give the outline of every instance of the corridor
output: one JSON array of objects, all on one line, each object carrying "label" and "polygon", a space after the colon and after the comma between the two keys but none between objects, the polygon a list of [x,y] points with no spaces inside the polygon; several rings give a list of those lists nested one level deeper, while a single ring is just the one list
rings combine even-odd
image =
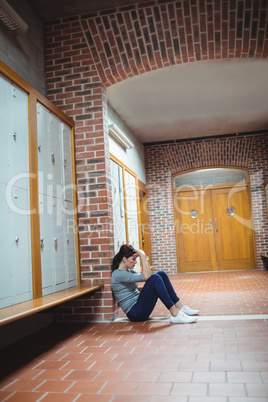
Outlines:
[{"label": "corridor", "polygon": [[165,308],[158,302],[150,321],[139,323],[129,323],[120,311],[117,321],[108,323],[82,324],[56,324],[13,345],[0,352],[1,368],[0,401],[30,402],[35,401],[50,402],[54,401],[91,402],[222,402],[267,402],[268,386],[268,271],[264,270],[172,275],[171,279],[182,302],[200,310],[200,315],[197,324],[170,325]]}]

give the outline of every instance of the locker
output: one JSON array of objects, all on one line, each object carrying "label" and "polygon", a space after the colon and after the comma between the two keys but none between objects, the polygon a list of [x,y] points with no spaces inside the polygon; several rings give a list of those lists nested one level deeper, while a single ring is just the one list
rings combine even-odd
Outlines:
[{"label": "locker", "polygon": [[1,268],[0,281],[0,306],[3,307],[31,299],[32,295],[31,247],[30,219],[29,204],[29,155],[28,148],[29,144],[28,137],[28,94],[23,91],[14,85],[8,80],[0,76],[0,113],[1,135],[0,168],[0,180],[1,184],[0,195],[0,201],[2,221],[2,228],[0,237],[1,241],[1,260],[3,264]]},{"label": "locker", "polygon": [[38,143],[38,160],[39,182],[39,192],[43,194],[51,195],[55,197],[61,193],[62,183],[62,175],[63,169],[62,156],[61,121],[40,104],[37,104],[37,121]]},{"label": "locker", "polygon": [[9,210],[5,199],[6,185],[0,182],[0,197],[1,219],[2,223],[1,225],[2,229],[0,232],[0,246],[1,258],[0,281],[0,308],[2,308],[11,305],[13,301],[12,298],[12,287],[11,264],[10,258],[11,254],[10,252],[11,244],[11,237],[9,233],[11,230],[11,215]]},{"label": "locker", "polygon": [[54,276],[53,266],[53,262],[51,256],[51,239],[50,228],[52,219],[51,214],[53,210],[52,205],[52,197],[43,194],[39,194],[39,205],[40,227],[40,239],[41,257],[42,277],[42,281],[43,295],[51,294],[54,290],[54,281],[53,274]]},{"label": "locker", "polygon": [[113,209],[113,214],[114,236],[114,242],[115,254],[120,250],[121,245],[126,243],[126,228],[125,213],[124,202],[123,179],[123,171],[122,167],[112,160],[110,160],[111,166],[111,177],[112,187]]},{"label": "locker", "polygon": [[12,193],[13,201],[9,206],[11,212],[13,232],[11,236],[11,267],[13,279],[13,288],[14,302],[19,303],[28,300],[32,298],[32,279],[31,264],[30,217],[29,194],[28,190],[13,187]]},{"label": "locker", "polygon": [[40,210],[41,258],[42,281],[43,295],[68,288],[69,286],[73,286],[77,284],[75,236],[71,232],[69,238],[67,235],[68,223],[71,213],[71,219],[74,220],[73,203],[73,188],[71,134],[71,129],[45,108],[38,103],[38,114],[37,118],[38,124],[38,157]]},{"label": "locker", "polygon": [[28,175],[29,171],[29,153],[28,146],[29,148],[28,133],[28,95],[17,87],[12,86],[11,104],[10,111],[10,115],[11,129],[9,133],[9,141],[11,142],[10,175],[15,185],[25,189],[29,189],[29,179]]},{"label": "locker", "polygon": [[61,122],[56,116],[49,112],[50,131],[50,135],[49,137],[51,142],[50,145],[50,174],[51,172],[54,188],[55,189],[54,196],[56,197],[58,196],[58,192],[60,192],[63,184],[62,178],[63,174],[63,164],[62,145],[62,141]]},{"label": "locker", "polygon": [[4,79],[0,75],[0,118],[1,136],[0,159],[0,183],[7,183],[9,175],[8,171],[9,167],[9,155],[10,153],[8,137],[9,127],[10,121],[9,123],[10,100],[10,83]]},{"label": "locker", "polygon": [[57,198],[53,198],[53,213],[51,223],[51,238],[52,252],[53,264],[55,275],[55,282],[56,290],[61,290],[66,288],[67,274],[64,265],[64,250],[63,227],[63,220],[59,212],[59,206],[61,209],[62,200]]},{"label": "locker", "polygon": [[61,126],[62,134],[62,146],[63,162],[62,160],[63,168],[63,196],[64,200],[68,201],[73,202],[73,185],[72,162],[72,152],[71,133],[71,129],[66,124],[62,123],[62,128]]},{"label": "locker", "polygon": [[37,103],[37,121],[38,143],[38,167],[39,193],[44,194],[49,194],[53,195],[53,190],[51,177],[49,168],[50,166],[51,160],[49,160],[50,154],[49,125],[49,114],[47,110],[41,105]]}]

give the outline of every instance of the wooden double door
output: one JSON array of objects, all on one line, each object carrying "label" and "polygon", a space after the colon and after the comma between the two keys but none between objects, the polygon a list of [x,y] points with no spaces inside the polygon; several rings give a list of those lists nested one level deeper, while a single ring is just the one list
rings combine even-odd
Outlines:
[{"label": "wooden double door", "polygon": [[234,186],[219,188],[208,187],[204,188],[197,188],[190,191],[176,191],[174,194],[174,200],[175,222],[179,272],[190,272],[209,271],[250,269],[255,268],[254,234],[252,225],[249,192],[247,186]]}]

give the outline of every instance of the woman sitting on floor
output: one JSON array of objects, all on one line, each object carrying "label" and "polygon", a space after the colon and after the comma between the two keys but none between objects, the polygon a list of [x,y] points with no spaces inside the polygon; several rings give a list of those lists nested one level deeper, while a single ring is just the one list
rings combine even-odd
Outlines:
[{"label": "woman sitting on floor", "polygon": [[[163,271],[152,274],[151,268],[148,262],[148,258],[142,250],[135,250],[130,244],[123,244],[113,260],[113,270],[111,280],[111,284],[113,292],[117,301],[129,320],[135,322],[146,321],[151,314],[159,298],[166,307],[171,312],[170,323],[192,323],[198,320],[193,315],[199,314],[199,310],[193,310],[181,303],[171,283],[167,274]],[[137,263],[136,258],[140,257],[142,265],[142,272],[139,273],[133,269]],[[140,293],[137,287],[138,282],[146,282]]]}]

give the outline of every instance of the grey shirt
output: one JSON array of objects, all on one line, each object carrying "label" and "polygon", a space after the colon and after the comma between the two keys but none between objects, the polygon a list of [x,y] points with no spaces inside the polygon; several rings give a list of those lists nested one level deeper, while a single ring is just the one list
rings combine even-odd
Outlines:
[{"label": "grey shirt", "polygon": [[137,301],[140,293],[137,287],[138,282],[145,282],[146,280],[143,274],[131,269],[127,271],[117,269],[113,271],[111,279],[111,284],[114,295],[117,301],[126,315],[130,311],[133,306]]}]

